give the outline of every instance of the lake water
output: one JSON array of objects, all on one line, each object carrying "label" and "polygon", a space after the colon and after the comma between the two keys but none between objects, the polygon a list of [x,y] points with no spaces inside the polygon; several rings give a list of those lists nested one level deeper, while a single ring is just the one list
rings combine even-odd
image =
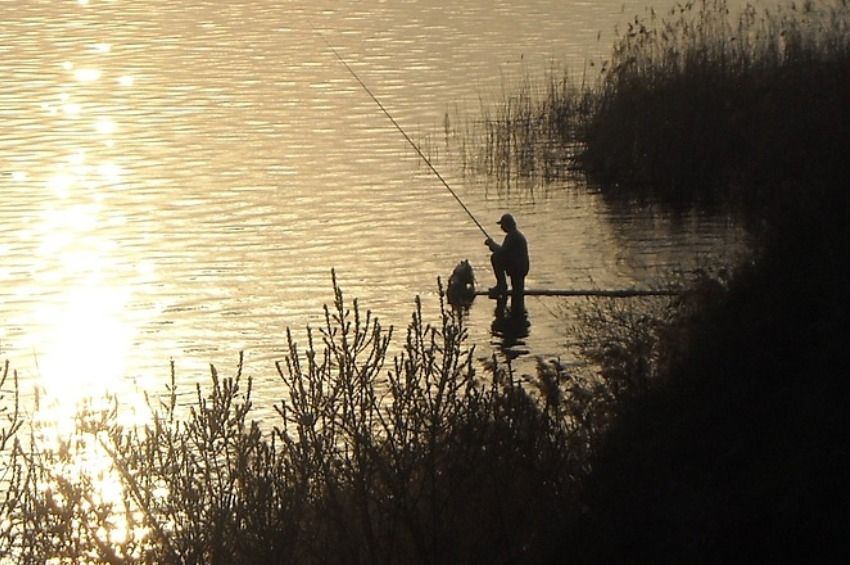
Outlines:
[{"label": "lake water", "polygon": [[[456,262],[467,257],[476,268],[480,287],[492,285],[483,235],[329,50],[325,42],[336,47],[413,138],[429,140],[438,150],[446,114],[471,116],[523,76],[539,77],[555,64],[582,71],[586,61],[602,61],[608,52],[614,26],[643,11],[642,2],[537,0],[525,2],[455,0],[323,2],[173,0],[0,1],[0,36],[0,354],[18,370],[25,394],[39,385],[61,400],[120,386],[161,391],[174,358],[179,382],[205,381],[210,362],[229,375],[244,349],[247,373],[255,378],[258,404],[267,408],[282,396],[273,361],[283,359],[286,327],[303,339],[305,326],[322,322],[322,306],[332,300],[331,268],[345,293],[399,331],[408,323],[416,295],[422,296],[427,319],[438,320],[437,276],[445,279]],[[437,161],[443,175],[492,236],[500,234],[495,220],[510,210],[530,242],[533,266],[526,285],[535,288],[619,288],[652,285],[663,271],[692,269],[708,257],[723,257],[740,249],[741,233],[728,220],[709,217],[675,218],[645,209],[613,209],[579,179],[507,193],[494,188],[493,179],[465,177],[458,163],[447,156]],[[535,357],[562,355],[567,338],[557,299],[527,299],[529,335],[509,349],[530,367]],[[502,337],[493,334],[494,303],[480,298],[468,314],[468,326],[479,356],[504,355]]]}]

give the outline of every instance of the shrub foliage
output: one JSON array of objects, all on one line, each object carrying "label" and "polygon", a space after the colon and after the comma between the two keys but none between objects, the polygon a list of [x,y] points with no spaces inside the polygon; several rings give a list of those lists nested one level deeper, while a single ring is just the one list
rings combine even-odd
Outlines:
[{"label": "shrub foliage", "polygon": [[424,322],[418,300],[400,353],[389,359],[392,332],[355,302],[348,304],[335,281],[336,302],[325,310],[325,326],[308,330],[304,349],[287,333],[288,354],[277,366],[283,389],[276,422],[254,422],[251,378],[242,375],[241,360],[233,377],[222,377],[212,366],[209,386],[197,386],[190,406],[180,406],[174,374],[163,398],[150,398],[151,421],[140,427],[118,425],[118,402],[106,409],[81,409],[74,432],[54,446],[19,437],[21,416],[11,412],[3,430],[4,486],[0,555],[25,563],[59,561],[197,563],[394,563],[535,562],[554,552],[560,532],[575,516],[578,486],[585,475],[594,435],[600,430],[606,395],[594,395],[588,384],[580,395],[565,368],[556,363],[541,363],[537,387],[522,386],[509,367],[495,365],[480,379],[460,314],[444,309],[437,326]]}]

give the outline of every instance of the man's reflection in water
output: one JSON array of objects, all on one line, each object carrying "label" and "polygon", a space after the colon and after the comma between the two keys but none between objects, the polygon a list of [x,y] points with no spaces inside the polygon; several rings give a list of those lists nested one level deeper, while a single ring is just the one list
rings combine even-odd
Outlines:
[{"label": "man's reflection in water", "polygon": [[508,307],[508,297],[503,295],[498,298],[494,314],[494,319],[491,325],[491,332],[496,343],[509,362],[529,352],[524,341],[528,336],[530,324],[521,294],[519,299],[511,301],[510,307]]}]

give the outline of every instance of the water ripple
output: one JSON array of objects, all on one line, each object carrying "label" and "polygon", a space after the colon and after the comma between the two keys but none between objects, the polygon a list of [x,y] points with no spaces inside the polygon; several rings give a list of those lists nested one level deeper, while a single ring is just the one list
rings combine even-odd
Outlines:
[{"label": "water ripple", "polygon": [[[580,63],[606,49],[595,42],[598,30],[619,18],[621,2],[498,2],[416,3],[366,2],[330,9],[259,0],[225,4],[203,0],[65,3],[32,0],[2,7],[0,115],[5,122],[0,137],[0,227],[2,350],[29,380],[43,377],[32,357],[48,355],[57,315],[80,315],[69,303],[80,289],[115,295],[114,308],[100,313],[118,318],[132,337],[126,372],[132,377],[167,377],[168,359],[174,357],[189,379],[202,378],[210,361],[231,368],[240,349],[247,349],[250,371],[265,378],[282,354],[284,331],[322,323],[322,305],[332,300],[330,273],[334,268],[345,291],[393,325],[406,325],[417,293],[424,297],[429,314],[437,312],[436,278],[445,278],[458,260],[468,257],[478,269],[479,284],[489,285],[488,258],[482,235],[328,49],[325,40],[334,45],[415,139],[439,139],[446,109],[458,106],[472,110],[522,73],[542,73],[554,59]],[[709,218],[683,226],[640,210],[618,216],[585,187],[564,184],[540,196],[493,197],[482,180],[464,179],[457,165],[444,159],[440,169],[493,236],[498,234],[497,218],[507,209],[516,213],[531,243],[534,261],[529,286],[633,285],[657,270],[692,264],[698,255],[735,244],[737,230]],[[529,302],[532,331],[526,346],[534,353],[558,352],[563,338],[562,321],[552,317],[547,306]],[[474,341],[490,342],[491,304],[477,304],[468,318]],[[69,327],[107,339],[84,319],[68,318]],[[278,392],[271,380],[260,398],[272,401]]]}]

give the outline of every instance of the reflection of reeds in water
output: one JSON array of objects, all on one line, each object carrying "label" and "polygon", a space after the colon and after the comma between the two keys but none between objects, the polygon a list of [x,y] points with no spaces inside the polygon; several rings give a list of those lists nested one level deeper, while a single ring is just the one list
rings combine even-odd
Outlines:
[{"label": "reflection of reeds in water", "polygon": [[499,188],[509,188],[513,185],[532,186],[564,177],[575,171],[574,161],[577,150],[576,133],[586,116],[588,99],[565,71],[560,75],[554,70],[549,72],[542,86],[526,75],[519,84],[508,87],[510,94],[503,92],[501,99],[493,103],[481,100],[481,114],[475,121],[446,114],[445,129],[447,143],[459,157],[466,174],[486,175],[496,180]]}]

